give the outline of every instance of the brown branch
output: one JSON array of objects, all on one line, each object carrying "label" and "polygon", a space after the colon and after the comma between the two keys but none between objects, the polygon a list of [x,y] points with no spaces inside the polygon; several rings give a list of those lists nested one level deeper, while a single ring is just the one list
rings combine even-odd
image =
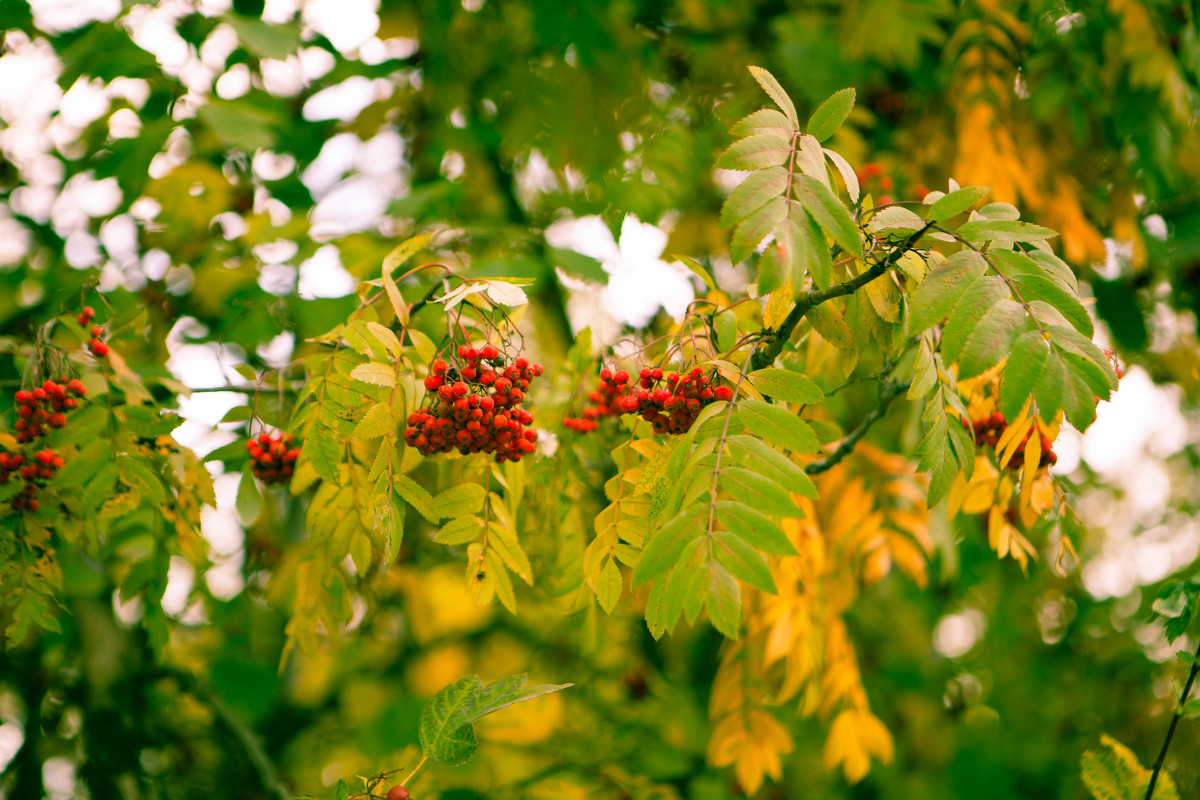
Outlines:
[{"label": "brown branch", "polygon": [[797,325],[812,308],[830,300],[853,293],[894,267],[902,255],[913,249],[916,244],[933,225],[931,221],[912,234],[900,245],[891,251],[886,257],[872,265],[870,269],[856,277],[823,290],[812,289],[800,297],[777,330],[763,329],[765,344],[754,351],[752,362],[753,369],[760,369],[771,365],[778,356]]},{"label": "brown branch", "polygon": [[804,471],[811,476],[828,470],[845,458],[866,434],[872,425],[884,417],[892,401],[907,389],[911,382],[906,381],[899,383],[884,382],[881,386],[879,405],[866,416],[857,428],[844,438],[837,448],[826,458],[808,464]]}]

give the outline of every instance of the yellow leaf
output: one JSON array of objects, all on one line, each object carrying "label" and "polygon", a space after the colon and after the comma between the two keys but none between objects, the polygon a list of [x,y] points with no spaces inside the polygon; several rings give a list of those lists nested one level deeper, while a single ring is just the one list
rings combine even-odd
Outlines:
[{"label": "yellow leaf", "polygon": [[791,309],[795,293],[792,278],[789,276],[786,282],[771,293],[763,313],[763,321],[764,327],[775,329],[781,324]]}]

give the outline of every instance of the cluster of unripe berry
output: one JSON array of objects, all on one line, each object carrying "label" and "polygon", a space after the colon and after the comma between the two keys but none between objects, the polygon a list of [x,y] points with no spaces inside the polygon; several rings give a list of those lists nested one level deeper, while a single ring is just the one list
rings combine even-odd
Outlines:
[{"label": "cluster of unripe berry", "polygon": [[457,348],[457,366],[452,366],[440,358],[430,365],[430,375],[423,381],[428,394],[425,406],[410,415],[404,437],[406,443],[425,455],[449,452],[456,449],[463,455],[481,452],[493,454],[497,462],[516,461],[535,450],[538,434],[529,427],[533,422],[533,415],[520,405],[532,380],[543,374],[543,367],[520,356],[509,363],[496,347],[490,344],[477,348],[464,344]]},{"label": "cluster of unripe berry", "polygon": [[89,306],[83,308],[77,319],[78,323],[85,328],[91,327],[89,331],[91,338],[88,344],[89,350],[96,356],[102,358],[108,355],[110,346],[102,340],[104,333],[102,326],[91,324],[95,316],[95,310]]},{"label": "cluster of unripe berry", "polygon": [[45,481],[53,478],[57,472],[63,465],[63,459],[51,448],[35,452],[33,461],[27,463],[23,455],[17,454],[0,453],[0,484],[8,483],[12,473],[17,472],[26,482],[25,487],[19,495],[13,499],[12,506],[16,511],[27,510],[33,512],[38,510],[39,504],[35,498],[38,490]]},{"label": "cluster of unripe berry", "polygon": [[65,412],[72,410],[78,406],[78,399],[86,395],[86,389],[78,379],[67,380],[64,376],[57,382],[48,380],[35,389],[18,391],[15,395],[17,420],[15,424],[17,442],[23,443],[29,442],[46,434],[46,428],[62,428],[66,421]]},{"label": "cluster of unripe berry", "polygon": [[266,484],[276,484],[288,481],[292,476],[295,463],[300,454],[300,449],[291,447],[293,436],[289,433],[272,433],[263,432],[247,441],[246,447],[252,462],[251,473]]},{"label": "cluster of unripe berry", "polygon": [[631,414],[637,414],[650,423],[656,434],[681,434],[687,432],[703,408],[715,401],[731,401],[734,391],[728,386],[718,386],[698,367],[683,375],[673,372],[665,375],[661,368],[641,369],[637,385],[631,383],[629,374],[623,370],[614,371],[606,368],[601,370],[597,388],[588,394],[589,406],[585,408],[581,418],[564,418],[564,426],[579,432],[587,432],[596,429],[600,418]]},{"label": "cluster of unripe berry", "polygon": [[[995,448],[1007,428],[1006,420],[1000,412],[994,412],[988,416],[969,422],[964,419],[962,424],[973,432],[975,443],[979,446],[985,445]],[[1020,470],[1023,465],[1023,457],[1026,445],[1035,427],[1031,425],[1008,462],[1007,468],[1014,471]],[[1058,459],[1051,446],[1044,446],[1040,456],[1039,468],[1056,464]]]}]

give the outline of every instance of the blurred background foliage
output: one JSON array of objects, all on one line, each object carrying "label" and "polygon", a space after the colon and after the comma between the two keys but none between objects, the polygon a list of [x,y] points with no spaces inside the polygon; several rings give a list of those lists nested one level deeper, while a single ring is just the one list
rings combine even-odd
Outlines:
[{"label": "blurred background foliage", "polygon": [[[607,277],[597,261],[550,244],[543,232],[557,220],[598,214],[617,239],[627,213],[670,230],[666,251],[706,258],[731,292],[745,285],[716,221],[729,178],[711,167],[732,123],[761,103],[745,64],[770,68],[807,113],[834,90],[853,85],[860,102],[832,145],[857,166],[879,164],[876,193],[908,197],[948,183],[985,185],[1061,235],[1061,251],[1085,280],[1122,360],[1140,367],[1184,413],[1173,445],[1145,448],[1155,459],[1161,502],[1138,504],[1141,485],[1080,464],[1072,473],[1095,533],[1081,547],[1083,563],[1133,563],[1153,546],[1170,551],[1111,591],[1085,590],[1078,570],[1058,578],[1043,559],[1028,575],[996,559],[970,521],[944,532],[928,592],[894,576],[866,592],[848,621],[875,710],[896,736],[896,760],[853,787],[821,767],[824,726],[800,719],[782,783],[763,787],[761,798],[1082,797],[1078,756],[1110,731],[1149,762],[1160,744],[1180,671],[1148,613],[1156,582],[1196,560],[1197,426],[1190,405],[1200,397],[1200,130],[1200,32],[1192,3],[1163,0],[846,0],[714,0],[325,2],[6,2],[0,3],[0,335],[21,338],[98,286],[117,315],[148,312],[141,335],[123,344],[122,355],[141,374],[169,378],[192,345],[264,368],[307,354],[305,338],[323,333],[355,306],[354,283],[373,276],[395,242],[418,230],[441,230],[436,257],[471,274],[534,278],[529,346],[550,364],[568,351],[572,290]],[[361,622],[319,656],[298,656],[277,673],[286,620],[262,588],[282,557],[277,529],[297,534],[298,516],[281,506],[244,535],[243,591],[213,593],[200,575],[178,606],[167,659],[155,660],[139,627],[115,611],[113,580],[94,564],[64,564],[70,613],[61,634],[41,634],[0,654],[0,794],[15,798],[271,798],[269,760],[292,791],[325,794],[334,779],[412,765],[420,704],[445,684],[474,671],[489,679],[528,669],[536,680],[577,683],[572,691],[512,709],[481,725],[481,755],[466,768],[427,770],[413,791],[422,798],[726,798],[738,796],[730,772],[706,767],[707,704],[722,639],[705,625],[655,644],[635,608],[567,614],[556,592],[557,537],[528,544],[544,576],[515,617],[465,601],[460,568],[413,546],[371,590]],[[1168,762],[1184,797],[1196,792],[1199,732],[1184,722]],[[902,451],[907,423],[895,416],[877,440]],[[0,378],[18,378],[12,358],[0,355]]]}]

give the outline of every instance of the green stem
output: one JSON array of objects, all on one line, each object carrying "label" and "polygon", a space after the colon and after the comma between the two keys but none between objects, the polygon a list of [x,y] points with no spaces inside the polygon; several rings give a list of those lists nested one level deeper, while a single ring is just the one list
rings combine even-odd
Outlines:
[{"label": "green stem", "polygon": [[1152,800],[1153,793],[1159,776],[1163,768],[1169,747],[1172,741],[1177,725],[1183,714],[1187,700],[1200,668],[1200,645],[1198,645],[1187,680],[1184,686],[1168,729],[1163,745],[1153,766],[1145,800]]}]

